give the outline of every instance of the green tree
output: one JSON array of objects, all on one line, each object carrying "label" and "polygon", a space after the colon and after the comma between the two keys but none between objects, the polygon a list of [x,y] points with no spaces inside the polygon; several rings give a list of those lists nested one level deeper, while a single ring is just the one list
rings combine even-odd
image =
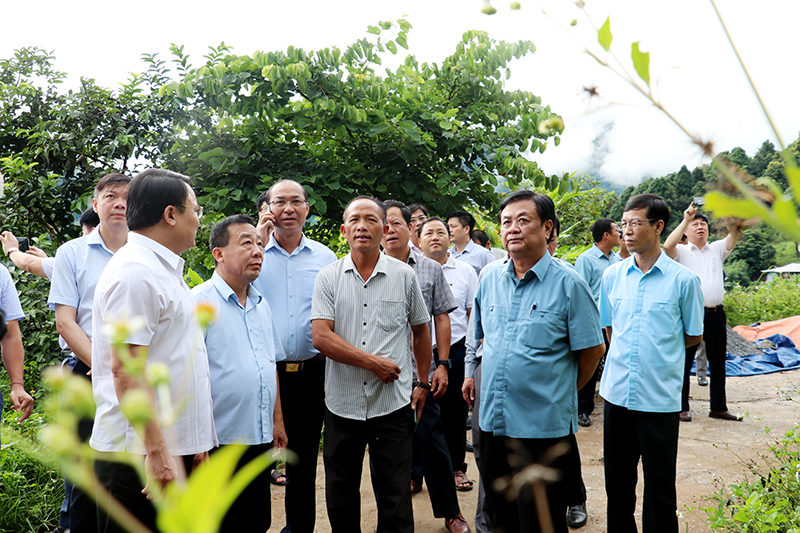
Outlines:
[{"label": "green tree", "polygon": [[[751,281],[758,279],[762,270],[770,268],[775,265],[775,249],[771,243],[769,237],[762,231],[752,229],[745,230],[742,237],[727,259],[724,269],[726,274],[726,287],[730,287],[735,280],[732,278],[740,278],[744,275]],[[744,270],[742,267],[740,261],[744,262]],[[730,275],[731,279],[727,279]]]},{"label": "green tree", "polygon": [[762,143],[761,147],[751,160],[746,169],[750,174],[752,176],[757,178],[762,176],[762,175],[772,161],[780,160],[780,154],[775,149],[773,143],[768,140]]}]

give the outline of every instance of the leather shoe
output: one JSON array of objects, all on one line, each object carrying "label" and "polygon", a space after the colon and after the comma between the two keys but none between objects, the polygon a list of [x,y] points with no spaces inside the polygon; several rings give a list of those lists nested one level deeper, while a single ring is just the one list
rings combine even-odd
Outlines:
[{"label": "leather shoe", "polygon": [[458,515],[452,518],[445,520],[445,526],[449,532],[454,533],[471,533],[471,529],[461,513],[458,514]]},{"label": "leather shoe", "polygon": [[698,376],[698,385],[701,386],[708,386],[709,383],[707,377],[702,376]]},{"label": "leather shoe", "polygon": [[691,412],[689,411],[683,411],[679,413],[679,418],[681,422],[691,422],[692,420]]},{"label": "leather shoe", "polygon": [[743,421],[743,416],[735,414],[729,411],[719,412],[713,412],[713,411],[709,413],[709,417],[712,418],[725,420],[736,421]]},{"label": "leather shoe", "polygon": [[585,504],[586,503],[568,507],[567,518],[567,525],[572,528],[581,528],[587,523],[588,517]]},{"label": "leather shoe", "polygon": [[579,413],[578,416],[578,425],[582,427],[588,427],[592,425],[592,422],[588,414]]}]

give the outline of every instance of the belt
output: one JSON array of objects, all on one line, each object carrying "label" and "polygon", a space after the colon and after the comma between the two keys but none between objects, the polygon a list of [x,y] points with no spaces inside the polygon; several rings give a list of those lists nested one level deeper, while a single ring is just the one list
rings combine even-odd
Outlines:
[{"label": "belt", "polygon": [[708,313],[713,313],[721,311],[723,311],[723,305],[716,305],[718,306],[710,307],[705,307],[705,312]]},{"label": "belt", "polygon": [[455,343],[451,345],[451,349],[458,349],[465,345],[465,341],[466,337],[462,337],[460,340]]},{"label": "belt", "polygon": [[323,354],[319,354],[314,357],[307,360],[291,362],[281,361],[277,363],[277,368],[286,372],[298,372],[306,370],[320,362],[324,361],[325,357]]}]

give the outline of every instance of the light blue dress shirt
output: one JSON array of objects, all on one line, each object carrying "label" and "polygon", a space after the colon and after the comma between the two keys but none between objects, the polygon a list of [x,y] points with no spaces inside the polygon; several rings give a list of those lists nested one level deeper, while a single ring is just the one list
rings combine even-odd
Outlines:
[{"label": "light blue dress shirt", "polygon": [[604,271],[611,265],[620,261],[619,256],[612,250],[607,258],[603,251],[598,248],[595,243],[593,246],[578,256],[575,265],[576,270],[579,272],[589,285],[596,303],[599,302],[601,286]]},{"label": "light blue dress shirt", "polygon": [[322,244],[303,236],[299,245],[290,255],[278,244],[273,233],[264,251],[262,271],[260,277],[252,283],[268,302],[271,309],[287,361],[300,361],[314,358],[319,352],[313,346],[310,320],[311,304],[316,276],[321,268],[336,261],[337,257],[332,251]]},{"label": "light blue dress shirt", "polygon": [[211,303],[217,310],[216,318],[208,327],[204,336],[208,355],[215,426],[220,444],[260,444],[273,442],[273,414],[278,392],[277,387],[276,362],[285,359],[269,306],[256,289],[249,287],[245,308],[241,305],[235,293],[225,281],[215,272],[210,280],[195,287],[192,291],[195,301]]},{"label": "light blue dress shirt", "polygon": [[496,260],[494,253],[483,247],[475,244],[471,239],[467,245],[461,253],[457,253],[455,244],[450,249],[451,253],[456,259],[467,263],[475,269],[477,275],[480,275],[481,270],[487,265]]},{"label": "light blue dress shirt", "polygon": [[703,334],[704,309],[699,277],[686,268],[671,259],[662,251],[654,266],[645,274],[636,264],[633,255],[607,269],[603,278],[600,301],[601,322],[604,327],[612,326],[612,336],[600,387],[600,395],[612,404],[636,411],[651,412],[677,412],[681,410],[681,397],[685,360],[685,335],[695,336]]},{"label": "light blue dress shirt", "polygon": [[473,309],[476,339],[484,338],[480,415],[479,423],[482,430],[493,434],[519,438],[556,438],[572,434],[577,426],[577,388],[578,362],[573,352],[603,344],[599,315],[587,284],[574,269],[568,267],[546,253],[521,280],[517,280],[512,260],[489,271],[479,285]]}]

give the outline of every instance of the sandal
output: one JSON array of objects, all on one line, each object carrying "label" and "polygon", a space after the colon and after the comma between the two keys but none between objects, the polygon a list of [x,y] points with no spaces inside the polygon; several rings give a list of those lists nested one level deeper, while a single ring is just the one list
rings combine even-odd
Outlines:
[{"label": "sandal", "polygon": [[419,483],[412,479],[411,479],[410,483],[411,489],[411,494],[413,495],[421,492],[422,490],[422,483]]},{"label": "sandal", "polygon": [[284,486],[286,483],[286,476],[280,472],[276,469],[271,472],[270,477],[270,483],[274,485],[280,486]]},{"label": "sandal", "polygon": [[466,474],[462,471],[455,471],[454,473],[456,488],[456,490],[464,492],[469,491],[473,489],[473,483]]}]

